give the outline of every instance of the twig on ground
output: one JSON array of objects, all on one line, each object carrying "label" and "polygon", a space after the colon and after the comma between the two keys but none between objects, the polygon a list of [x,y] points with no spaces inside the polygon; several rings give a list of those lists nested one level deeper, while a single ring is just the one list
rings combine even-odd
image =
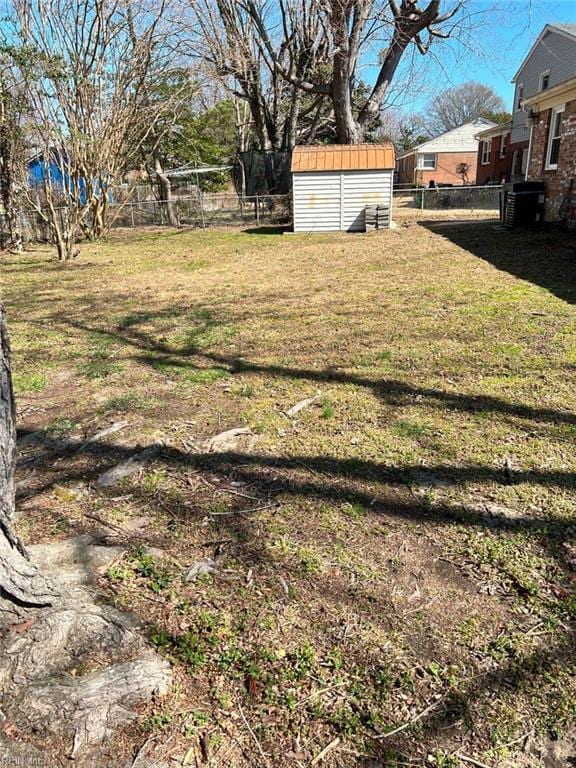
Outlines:
[{"label": "twig on ground", "polygon": [[250,725],[244,714],[244,713],[241,705],[239,701],[238,706],[241,717],[243,721],[254,741],[260,753],[266,764],[268,764],[268,759],[265,752],[263,750],[259,740]]},{"label": "twig on ground", "polygon": [[290,597],[290,592],[288,583],[282,575],[279,575],[278,578],[279,580],[286,597]]},{"label": "twig on ground", "polygon": [[303,461],[297,458],[291,457],[291,460],[295,463],[300,465],[306,469],[311,473],[315,475],[325,477],[329,476],[325,473],[312,467]]},{"label": "twig on ground", "polygon": [[204,731],[199,739],[202,756],[203,762],[209,762],[211,752],[209,735],[207,731]]},{"label": "twig on ground", "polygon": [[378,734],[372,738],[375,740],[382,740],[390,737],[406,729],[420,720],[437,707],[438,707],[445,697],[444,696],[439,699],[428,706],[413,718],[402,725],[384,734]]},{"label": "twig on ground", "polygon": [[521,736],[514,739],[502,745],[493,748],[487,751],[488,754],[499,751],[499,750],[508,748],[513,745],[526,740],[526,739],[533,734],[533,729],[532,729],[525,733]]},{"label": "twig on ground", "polygon": [[86,440],[76,448],[76,452],[80,452],[87,448],[90,445],[98,441],[102,438],[118,432],[128,426],[129,421],[120,421],[112,424],[111,426],[96,433]]},{"label": "twig on ground", "polygon": [[262,501],[259,497],[239,491],[235,489],[232,489],[227,486],[221,487],[208,479],[201,476],[198,476],[199,481],[204,484],[209,486],[217,491],[234,495],[254,501]]},{"label": "twig on ground", "polygon": [[225,516],[237,514],[241,515],[246,514],[253,513],[267,509],[274,508],[278,507],[280,505],[276,502],[272,502],[266,504],[246,509],[229,510],[222,512],[211,512],[210,515],[213,516]]},{"label": "twig on ground", "polygon": [[306,705],[305,704],[312,699],[322,695],[332,690],[344,686],[348,682],[344,681],[332,685],[311,693],[311,694],[298,703],[299,707]]},{"label": "twig on ground", "polygon": [[489,766],[485,763],[479,761],[474,758],[468,756],[461,753],[456,753],[457,758],[462,761],[470,764],[476,766],[476,768],[492,768]]},{"label": "twig on ground", "polygon": [[537,633],[539,634],[538,631],[543,625],[544,627],[544,622],[540,621],[529,629],[524,633],[525,636]]},{"label": "twig on ground", "polygon": [[134,759],[131,765],[131,768],[135,768],[135,767],[142,756],[145,750],[149,744],[153,737],[149,736],[144,742],[137,751],[134,757]]},{"label": "twig on ground", "polygon": [[316,396],[309,398],[304,399],[300,401],[290,408],[283,412],[287,417],[292,417],[296,415],[301,411],[306,408],[314,404],[318,404],[318,393]]},{"label": "twig on ground", "polygon": [[340,743],[340,738],[336,737],[319,753],[313,759],[310,764],[311,768],[319,764],[327,754],[337,748]]},{"label": "twig on ground", "polygon": [[85,512],[84,516],[98,523],[107,527],[116,532],[126,534],[127,532],[126,530],[119,526],[106,520],[100,516],[94,513]]}]

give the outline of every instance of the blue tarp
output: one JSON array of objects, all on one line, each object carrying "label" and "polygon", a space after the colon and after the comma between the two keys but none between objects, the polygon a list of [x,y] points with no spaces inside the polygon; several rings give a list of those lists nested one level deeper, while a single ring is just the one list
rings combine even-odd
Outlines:
[{"label": "blue tarp", "polygon": [[[60,156],[54,151],[51,155],[49,165],[46,162],[44,153],[40,153],[28,161],[28,176],[30,187],[42,186],[47,178],[51,179],[52,185],[61,187],[63,191],[73,189],[74,185],[70,176],[66,171],[66,160]],[[79,190],[79,202],[83,205],[86,201],[87,193],[85,179],[80,178],[78,182]],[[109,201],[112,202],[112,192],[108,190]],[[97,189],[100,185],[100,180],[95,185]]]}]

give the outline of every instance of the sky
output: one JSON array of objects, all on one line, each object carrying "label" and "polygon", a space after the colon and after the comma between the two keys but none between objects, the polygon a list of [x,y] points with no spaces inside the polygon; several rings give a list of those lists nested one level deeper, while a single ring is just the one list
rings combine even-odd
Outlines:
[{"label": "sky", "polygon": [[[404,72],[397,81],[391,104],[401,112],[410,113],[422,112],[428,100],[441,90],[472,80],[489,85],[502,97],[508,110],[511,109],[513,94],[512,78],[546,23],[562,22],[576,23],[576,0],[481,0],[468,0],[465,28],[460,25],[455,29],[453,39],[439,42],[425,58],[414,52],[404,62]],[[366,63],[366,76],[369,81],[376,68]],[[446,9],[453,5],[449,0],[444,0],[443,4]]]}]

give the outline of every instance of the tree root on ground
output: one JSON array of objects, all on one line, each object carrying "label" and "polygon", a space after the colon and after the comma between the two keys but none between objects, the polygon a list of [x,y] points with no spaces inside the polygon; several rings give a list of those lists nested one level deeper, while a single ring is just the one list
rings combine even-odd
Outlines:
[{"label": "tree root on ground", "polygon": [[[17,605],[17,614],[13,609],[13,600],[0,599],[0,619],[3,623],[4,647],[0,662],[0,682],[4,731],[11,738],[0,742],[0,758],[12,759],[15,764],[36,764],[30,755],[38,739],[42,744],[51,733],[67,744],[67,754],[58,757],[73,757],[78,768],[106,765],[99,758],[102,746],[120,728],[136,718],[135,709],[140,705],[166,693],[171,683],[170,667],[147,644],[135,618],[110,606],[97,604],[94,586],[97,573],[119,556],[119,549],[98,546],[92,537],[82,536],[64,542],[30,548],[32,561],[38,561],[42,569],[34,573],[34,567],[23,557],[22,573],[25,577],[38,580],[41,606]],[[44,762],[38,764],[49,765],[46,754],[40,753]],[[4,602],[11,610],[1,611]]]}]

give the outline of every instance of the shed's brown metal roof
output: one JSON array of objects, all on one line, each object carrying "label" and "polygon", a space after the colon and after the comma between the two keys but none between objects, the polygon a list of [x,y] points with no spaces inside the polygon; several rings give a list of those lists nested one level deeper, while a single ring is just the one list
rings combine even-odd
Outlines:
[{"label": "shed's brown metal roof", "polygon": [[384,144],[330,145],[306,146],[296,146],[293,151],[291,168],[292,172],[335,171],[348,170],[377,170],[394,169],[395,165],[394,146],[390,143]]}]

